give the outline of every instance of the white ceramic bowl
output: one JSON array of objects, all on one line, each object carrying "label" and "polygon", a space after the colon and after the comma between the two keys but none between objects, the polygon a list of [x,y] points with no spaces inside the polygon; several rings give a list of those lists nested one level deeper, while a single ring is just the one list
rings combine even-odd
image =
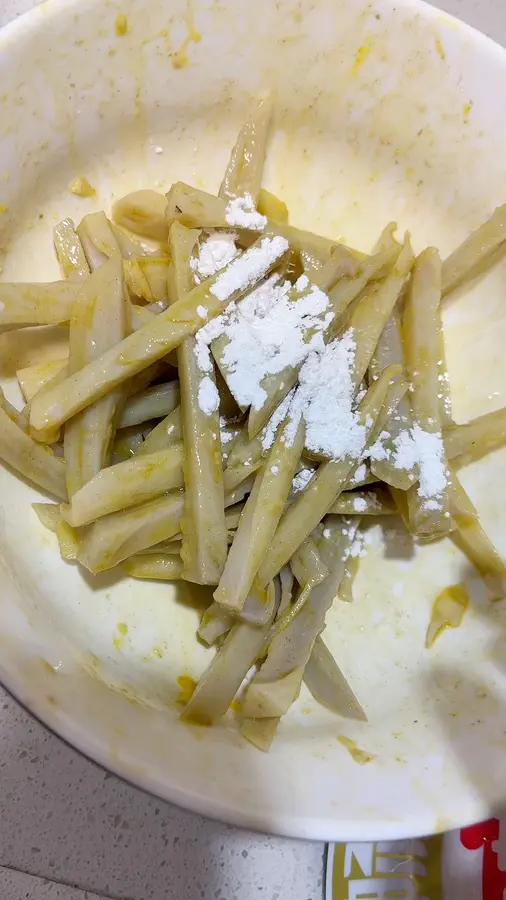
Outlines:
[{"label": "white ceramic bowl", "polygon": [[[250,96],[268,87],[277,91],[277,118],[265,182],[288,202],[293,222],[369,249],[384,224],[392,218],[411,230],[417,249],[434,242],[445,254],[506,198],[506,54],[488,39],[415,0],[192,0],[51,0],[0,34],[0,203],[9,208],[0,219],[4,280],[44,280],[59,275],[51,246],[51,228],[58,219],[109,207],[113,198],[142,186],[165,190],[178,178],[215,191]],[[164,585],[121,580],[113,571],[93,580],[60,560],[55,542],[29,508],[37,493],[2,468],[0,472],[1,609],[0,676],[4,684],[50,727],[93,758],[137,784],[187,808],[242,825],[294,836],[331,839],[388,838],[431,832],[479,820],[506,799],[506,750],[505,603],[490,605],[473,571],[450,541],[416,551],[390,528],[384,548],[377,534],[361,566],[354,605],[335,604],[325,633],[370,718],[368,724],[341,721],[316,705],[305,691],[284,721],[271,752],[265,756],[240,740],[232,718],[211,730],[191,727],[177,720],[178,675],[199,675],[209,655],[194,639],[198,614]],[[444,311],[455,419],[462,421],[506,403],[506,275],[504,266]],[[506,452],[499,452],[463,472],[463,480],[500,550],[506,555]],[[429,653],[423,646],[433,598],[445,585],[464,579],[468,579],[474,602],[460,629],[444,634]],[[14,397],[14,370],[45,355],[41,335],[20,331],[0,336],[1,373]],[[377,757],[360,768],[336,738],[345,734]],[[96,201],[71,196],[68,183],[82,173],[98,188]],[[120,12],[128,16],[128,35],[115,36],[115,17]],[[54,329],[54,344],[64,346],[64,329]]]}]

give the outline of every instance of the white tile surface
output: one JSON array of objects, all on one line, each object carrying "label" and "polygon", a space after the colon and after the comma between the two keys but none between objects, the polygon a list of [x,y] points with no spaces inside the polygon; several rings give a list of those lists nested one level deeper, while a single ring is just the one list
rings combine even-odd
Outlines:
[{"label": "white tile surface", "polygon": [[[145,795],[108,774],[78,754],[28,716],[17,704],[0,689],[0,898],[14,900],[97,900],[89,891],[124,900],[252,900],[320,900],[322,894],[323,846],[249,835],[186,813]],[[439,0],[439,6],[506,44],[506,0]],[[35,5],[38,0],[0,0],[0,26]],[[83,890],[53,883],[58,879]]]}]

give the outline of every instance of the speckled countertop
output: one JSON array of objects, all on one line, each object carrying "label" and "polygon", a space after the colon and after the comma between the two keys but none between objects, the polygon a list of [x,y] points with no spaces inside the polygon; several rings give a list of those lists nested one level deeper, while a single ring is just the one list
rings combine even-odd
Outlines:
[{"label": "speckled countertop", "polygon": [[[78,754],[27,714],[0,687],[0,897],[4,900],[83,900],[114,897],[123,900],[253,900],[321,900],[323,891],[324,846],[258,836],[205,820],[150,797],[110,775]],[[440,0],[438,5],[506,44],[506,5],[504,0]],[[0,26],[33,7],[39,0],[0,0]]]}]

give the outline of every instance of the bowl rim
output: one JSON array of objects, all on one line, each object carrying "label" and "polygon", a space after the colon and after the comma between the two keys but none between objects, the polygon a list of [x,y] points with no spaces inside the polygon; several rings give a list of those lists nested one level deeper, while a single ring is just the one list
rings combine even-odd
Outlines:
[{"label": "bowl rim", "polygon": [[[26,689],[20,678],[6,667],[3,659],[0,663],[0,683],[11,697],[43,726],[83,757],[104,770],[111,772],[129,785],[189,812],[242,829],[293,839],[333,842],[391,840],[423,836],[433,829],[433,818],[421,815],[401,822],[384,819],[361,821],[328,820],[303,816],[283,815],[267,822],[264,815],[228,806],[226,802],[191,793],[148,773],[144,774],[129,772],[125,759],[112,760],[102,740],[93,738],[79,725],[79,716],[52,717],[39,710],[35,692]],[[99,0],[44,0],[36,6],[18,15],[0,29],[0,52],[24,39],[27,34],[50,26],[61,12],[68,14],[74,9],[82,14],[85,7],[94,7]],[[506,49],[494,39],[453,15],[423,0],[396,0],[395,5],[427,19],[443,19],[456,27],[483,52],[493,57],[506,69]],[[469,820],[447,819],[439,832],[474,824],[475,818]],[[484,809],[482,819],[495,813],[493,809]],[[391,6],[395,0],[385,0]],[[114,691],[104,684],[104,689]]]}]

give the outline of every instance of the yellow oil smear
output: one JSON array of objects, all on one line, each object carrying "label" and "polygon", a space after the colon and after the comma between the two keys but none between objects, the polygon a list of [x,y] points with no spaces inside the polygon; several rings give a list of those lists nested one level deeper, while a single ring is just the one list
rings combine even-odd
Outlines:
[{"label": "yellow oil smear", "polygon": [[366,751],[359,748],[358,747],[355,741],[343,735],[339,735],[337,739],[348,751],[355,762],[360,765],[364,765],[374,760],[376,756]]},{"label": "yellow oil smear", "polygon": [[82,656],[81,662],[82,668],[89,673],[100,680],[102,680],[101,673],[101,664],[99,658],[95,654],[91,653],[87,653]]},{"label": "yellow oil smear", "polygon": [[437,34],[435,37],[435,44],[436,50],[441,59],[444,61],[446,60],[446,54],[441,40],[439,36]]},{"label": "yellow oil smear", "polygon": [[170,43],[170,33],[167,28],[163,28],[155,34],[142,40],[141,45],[145,46],[160,38],[164,39]]},{"label": "yellow oil smear", "polygon": [[177,677],[177,682],[180,689],[180,693],[177,702],[182,705],[186,705],[192,697],[197,685],[197,681],[190,676],[184,674]]},{"label": "yellow oil smear", "polygon": [[0,204],[0,214],[3,215],[8,212],[8,207],[2,204]]},{"label": "yellow oil smear", "polygon": [[115,34],[119,37],[126,35],[128,31],[128,20],[125,14],[121,13],[117,15],[115,22]]},{"label": "yellow oil smear", "polygon": [[113,645],[116,649],[121,650],[125,643],[125,639],[128,633],[128,627],[126,623],[118,622],[117,629],[120,635],[113,638]]},{"label": "yellow oil smear", "polygon": [[69,187],[69,191],[77,196],[85,198],[96,196],[96,192],[87,179],[83,176],[79,176],[70,183]]},{"label": "yellow oil smear", "polygon": [[47,673],[52,675],[56,674],[54,669],[48,661],[43,658],[41,658],[42,664],[45,671]]},{"label": "yellow oil smear", "polygon": [[463,105],[463,114],[464,122],[468,123],[466,122],[470,119],[469,118],[472,108],[472,102],[469,102]]},{"label": "yellow oil smear", "polygon": [[201,39],[201,34],[195,27],[194,17],[191,0],[187,0],[187,3],[185,19],[188,33],[181,46],[172,56],[171,61],[173,68],[178,70],[186,67],[189,63],[187,52],[188,47],[192,43],[198,43]]},{"label": "yellow oil smear", "polygon": [[152,655],[159,659],[163,659],[163,652],[160,648],[156,646],[152,648]]},{"label": "yellow oil smear", "polygon": [[352,74],[357,75],[360,70],[372,52],[373,48],[373,38],[366,38],[364,44],[359,47],[356,53],[354,62],[351,68]]},{"label": "yellow oil smear", "polygon": [[461,584],[457,584],[448,587],[443,590],[434,601],[431,618],[427,631],[426,638],[426,649],[432,647],[435,641],[443,631],[450,627],[453,628],[460,626],[464,614],[469,604],[469,596],[465,585]]},{"label": "yellow oil smear", "polygon": [[444,15],[440,15],[438,19],[451,29],[455,31],[459,30],[460,26],[458,20],[453,19]]}]

